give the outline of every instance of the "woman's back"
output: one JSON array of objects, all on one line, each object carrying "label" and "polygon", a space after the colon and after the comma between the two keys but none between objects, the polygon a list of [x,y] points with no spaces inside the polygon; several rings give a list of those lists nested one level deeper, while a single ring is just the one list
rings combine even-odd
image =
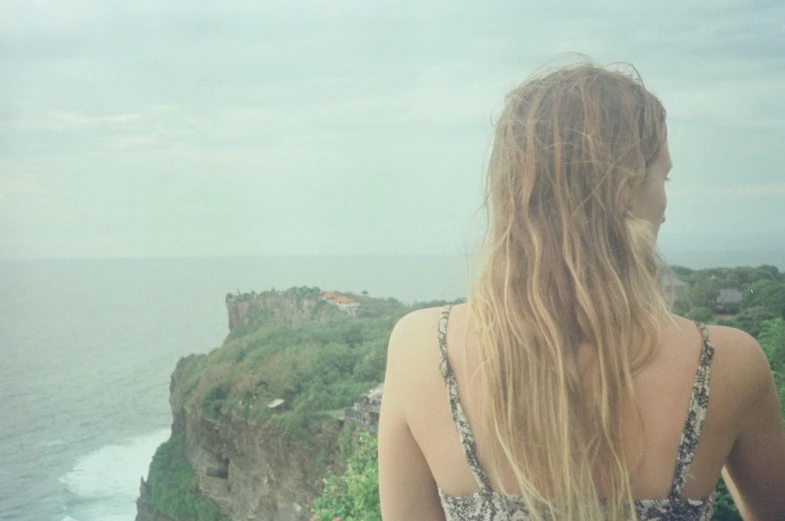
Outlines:
[{"label": "woman's back", "polygon": [[[632,480],[633,496],[637,499],[667,498],[673,481],[676,455],[684,426],[704,343],[702,335],[694,323],[678,318],[677,325],[663,335],[662,346],[656,357],[635,379],[643,427],[647,435],[642,441],[641,454],[626,454],[628,461],[640,460],[639,470]],[[472,369],[477,367],[476,353],[471,350],[471,327],[465,340],[462,336],[467,324],[466,305],[452,307],[449,317],[446,340],[448,361],[455,374],[463,408],[477,440],[480,464],[490,442],[479,427],[480,423],[477,380],[471,381]],[[727,410],[731,403],[713,400],[701,438],[700,451],[692,467],[692,477],[683,491],[683,496],[698,499],[708,496],[714,489],[722,467],[735,437],[721,420],[734,414]],[[455,468],[443,474],[444,484],[441,488],[452,495],[464,495],[472,481],[456,480]],[[634,413],[630,411],[624,416],[624,428],[629,439],[640,438]],[[717,368],[712,364],[712,384],[722,387],[723,365],[720,361]],[[582,370],[587,370],[591,362],[584,358]],[[514,483],[510,478],[505,488],[514,489]],[[422,435],[427,437],[428,425],[423,424]],[[498,483],[491,483],[496,491],[501,489]],[[466,365],[462,364],[464,353],[468,356]],[[437,372],[437,386],[441,379]],[[412,424],[413,433],[418,428]],[[447,407],[446,399],[441,405]],[[722,389],[715,392],[722,394]]]},{"label": "woman's back", "polygon": [[[440,307],[409,314],[398,327],[401,343],[391,347],[399,347],[392,373],[389,369],[385,393],[385,409],[400,406],[412,435],[433,478],[435,488],[453,505],[465,504],[469,509],[479,501],[480,484],[470,468],[450,406],[450,398],[440,366],[439,324],[445,312]],[[640,434],[633,411],[623,415],[623,429],[627,437],[641,443],[641,451],[625,455],[629,461],[640,461],[631,478],[632,495],[637,500],[667,500],[672,490],[679,449],[705,346],[704,338],[695,323],[675,316],[674,324],[663,332],[661,344],[650,364],[634,377],[645,437]],[[709,337],[714,351],[710,361],[710,399],[705,409],[706,414],[698,440],[688,441],[692,459],[680,496],[698,504],[709,501],[720,475],[754,410],[761,407],[762,384],[770,377],[765,359],[755,341],[743,332],[731,328],[708,327]],[[475,442],[476,457],[482,470],[488,467],[489,445],[494,442],[481,427],[478,378],[471,379],[478,365],[477,353],[472,347],[473,326],[465,304],[451,307],[443,336],[449,366],[460,394],[460,404]],[[759,470],[772,473],[768,478],[760,478],[775,490],[785,491],[785,438],[770,448],[772,468]],[[514,478],[508,466],[501,472],[506,478],[504,484],[488,477],[491,490],[516,492]],[[748,462],[739,462],[738,473],[748,475]],[[497,517],[482,517],[483,521],[508,519],[501,514]],[[591,364],[588,355],[582,362],[587,370]],[[706,508],[696,508],[692,512],[708,512]],[[681,519],[667,516],[647,519]],[[760,446],[762,458],[769,451]],[[598,484],[598,495],[603,496],[602,485]]]},{"label": "woman's back", "polygon": [[[772,376],[761,350],[750,336],[734,329],[711,328],[709,342],[691,322],[672,316],[661,280],[663,262],[656,250],[656,239],[667,208],[666,184],[671,168],[664,107],[637,76],[584,63],[536,76],[510,91],[498,122],[486,179],[485,203],[487,227],[466,306],[456,306],[449,328],[437,309],[405,316],[391,335],[380,428],[380,484],[383,511],[388,519],[443,519],[439,498],[458,498],[481,490],[483,498],[497,491],[514,491],[532,519],[594,521],[627,519],[631,500],[704,501],[699,509],[670,510],[645,519],[699,519],[708,515],[711,493],[725,465],[752,510],[774,520],[785,515],[785,434]],[[465,521],[495,519],[474,512]],[[444,500],[448,515],[452,504],[476,498]],[[433,514],[405,510],[416,504]],[[444,334],[436,334],[439,322],[446,328]]]}]

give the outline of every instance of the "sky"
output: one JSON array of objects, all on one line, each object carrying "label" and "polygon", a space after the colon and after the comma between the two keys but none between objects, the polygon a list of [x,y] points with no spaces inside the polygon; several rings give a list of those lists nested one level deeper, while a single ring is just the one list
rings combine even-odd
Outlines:
[{"label": "sky", "polygon": [[493,129],[506,92],[538,68],[567,53],[584,53],[599,63],[632,62],[667,109],[670,148],[674,166],[668,188],[669,206],[659,239],[663,249],[785,249],[785,1],[746,0],[629,2],[620,0],[523,2],[390,1],[122,0],[3,0],[0,4],[0,258],[60,258],[330,254],[456,254],[465,250],[478,226],[482,185]]}]

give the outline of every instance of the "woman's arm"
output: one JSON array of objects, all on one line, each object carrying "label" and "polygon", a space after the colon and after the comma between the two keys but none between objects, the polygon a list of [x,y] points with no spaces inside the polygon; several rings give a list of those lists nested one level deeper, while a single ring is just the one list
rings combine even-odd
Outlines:
[{"label": "woman's arm", "polygon": [[441,507],[436,485],[427,462],[410,430],[405,413],[407,403],[415,407],[418,399],[412,392],[410,362],[417,359],[412,350],[423,347],[423,335],[418,333],[425,314],[414,313],[406,316],[395,326],[389,342],[384,392],[381,406],[378,437],[379,485],[382,517],[384,521],[445,521],[444,513]]},{"label": "woman's arm", "polygon": [[742,420],[742,427],[729,456],[723,476],[742,516],[747,521],[785,521],[785,430],[776,387],[768,362],[760,347],[752,337],[744,335],[736,353],[743,357],[738,365],[739,389],[745,393],[745,416]]},{"label": "woman's arm", "polygon": [[728,472],[726,467],[722,469],[722,477],[728,490],[733,499],[734,503],[738,510],[743,520],[748,521],[760,521],[750,513],[745,503]]}]

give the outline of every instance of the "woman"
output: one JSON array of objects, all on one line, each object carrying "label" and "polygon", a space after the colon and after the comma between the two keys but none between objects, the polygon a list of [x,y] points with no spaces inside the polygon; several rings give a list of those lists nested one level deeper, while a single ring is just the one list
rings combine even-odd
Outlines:
[{"label": "woman", "polygon": [[391,335],[379,433],[380,494],[384,521],[437,520],[709,520],[715,487],[723,470],[746,519],[785,519],[785,430],[771,373],[763,352],[751,336],[731,328],[698,325],[670,313],[662,289],[655,240],[666,209],[665,185],[671,168],[663,106],[636,77],[585,63],[532,78],[508,94],[496,131],[486,184],[487,233],[479,272],[466,305],[417,311],[401,319]]}]

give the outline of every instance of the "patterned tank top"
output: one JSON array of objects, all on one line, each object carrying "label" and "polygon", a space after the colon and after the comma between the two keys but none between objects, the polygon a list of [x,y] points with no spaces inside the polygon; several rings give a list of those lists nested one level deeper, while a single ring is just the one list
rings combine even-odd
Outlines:
[{"label": "patterned tank top", "polygon": [[[447,359],[446,332],[450,306],[441,311],[438,332],[440,354],[440,369],[448,390],[449,404],[465,457],[479,487],[479,492],[463,496],[451,496],[438,489],[440,499],[447,521],[525,521],[529,519],[528,511],[520,496],[503,494],[492,490],[489,481],[478,460],[475,441],[462,407],[454,373]],[[635,509],[639,521],[710,521],[715,498],[715,493],[700,501],[681,497],[689,472],[708,407],[710,380],[710,370],[714,349],[710,342],[707,328],[702,324],[698,324],[704,339],[684,429],[681,437],[671,491],[666,499],[644,499],[635,501]]]}]

